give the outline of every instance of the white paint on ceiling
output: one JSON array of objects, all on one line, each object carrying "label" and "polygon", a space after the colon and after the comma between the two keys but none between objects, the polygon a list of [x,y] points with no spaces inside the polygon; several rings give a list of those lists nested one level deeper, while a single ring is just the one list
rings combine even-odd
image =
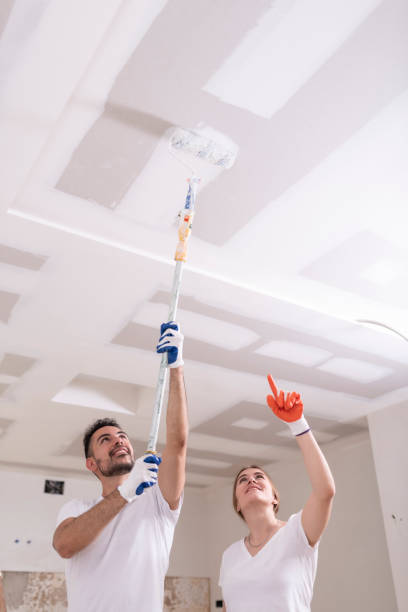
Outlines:
[{"label": "white paint on ceiling", "polygon": [[248,33],[230,56],[204,86],[204,90],[216,96],[226,103],[232,104],[266,118],[270,119],[325,62],[341,45],[367,16],[379,5],[381,0],[362,0],[345,3],[341,0],[310,0],[306,3],[300,0],[276,0],[255,28]]},{"label": "white paint on ceiling", "polygon": [[381,259],[363,271],[362,276],[367,279],[375,283],[382,285],[386,291],[386,287],[392,281],[399,279],[399,282],[404,283],[404,287],[403,291],[406,290],[406,284],[408,272],[407,268],[400,259]]},{"label": "white paint on ceiling", "polygon": [[[178,319],[183,322],[182,331],[188,338],[192,338],[233,351],[238,350],[253,343],[260,337],[252,331],[243,327],[180,308],[178,311]],[[169,305],[165,304],[150,302],[145,304],[141,307],[133,318],[133,322],[148,326],[157,329],[157,322],[166,322],[168,319]]]},{"label": "white paint on ceiling", "polygon": [[[187,179],[193,175],[200,178],[200,182],[197,188],[197,197],[199,198],[200,190],[225,172],[224,168],[196,157],[186,151],[176,150],[170,144],[171,129],[159,141],[148,162],[139,175],[132,183],[128,191],[118,204],[117,212],[142,225],[161,230],[167,230],[172,226],[177,226],[176,222],[178,211],[183,209],[188,187]],[[150,205],[151,193],[155,194],[154,203]],[[228,142],[225,146],[226,151],[233,148]],[[209,129],[209,137],[214,135]],[[157,180],[157,175],[161,177],[160,181]]]},{"label": "white paint on ceiling", "polygon": [[[408,208],[406,204],[408,193],[408,178],[405,161],[408,157],[408,89],[331,154],[302,180],[258,214],[230,240],[225,250],[240,269],[242,284],[244,280],[256,287],[322,313],[326,313],[351,322],[366,318],[386,322],[408,336],[406,310],[333,288],[328,293],[326,284],[306,280],[300,274],[303,268],[358,232],[368,230],[382,237],[397,248],[407,260],[406,228],[408,224]],[[267,276],[259,264],[262,260],[268,263],[270,272]],[[279,232],[275,231],[276,226],[285,229]],[[276,255],[271,257],[271,248]],[[247,244],[252,247],[248,253]],[[341,260],[338,264],[341,271]]]},{"label": "white paint on ceiling", "polygon": [[393,371],[389,368],[383,367],[359,360],[354,359],[334,358],[317,367],[318,369],[326,372],[330,372],[343,377],[365,383],[370,383],[385,377]]},{"label": "white paint on ceiling", "polygon": [[294,342],[280,341],[272,341],[253,351],[259,354],[286,360],[295,363],[307,366],[313,366],[323,362],[333,355],[330,352],[311,345],[306,345]]}]

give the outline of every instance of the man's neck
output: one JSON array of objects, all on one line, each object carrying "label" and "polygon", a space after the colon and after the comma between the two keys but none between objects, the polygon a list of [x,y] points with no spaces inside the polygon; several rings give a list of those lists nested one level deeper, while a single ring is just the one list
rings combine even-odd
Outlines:
[{"label": "man's neck", "polygon": [[128,478],[129,474],[123,474],[123,475],[108,477],[102,477],[100,478],[102,486],[102,497],[106,497],[116,489]]}]

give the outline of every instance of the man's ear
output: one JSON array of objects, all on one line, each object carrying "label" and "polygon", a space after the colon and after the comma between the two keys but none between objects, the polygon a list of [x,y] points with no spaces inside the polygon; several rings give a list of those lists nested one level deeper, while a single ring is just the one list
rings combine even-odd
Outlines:
[{"label": "man's ear", "polygon": [[92,457],[88,457],[86,460],[86,465],[87,469],[94,473],[97,471],[98,467],[94,458]]}]

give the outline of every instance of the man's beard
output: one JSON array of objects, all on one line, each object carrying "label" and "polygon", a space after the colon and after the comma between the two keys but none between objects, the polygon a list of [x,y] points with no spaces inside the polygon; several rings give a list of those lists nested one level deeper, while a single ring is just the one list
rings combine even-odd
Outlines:
[{"label": "man's beard", "polygon": [[119,464],[111,463],[107,468],[103,469],[101,460],[96,460],[99,470],[103,476],[108,477],[123,475],[129,473],[132,469],[134,465],[135,461],[131,459],[129,463],[126,464],[120,463]]}]

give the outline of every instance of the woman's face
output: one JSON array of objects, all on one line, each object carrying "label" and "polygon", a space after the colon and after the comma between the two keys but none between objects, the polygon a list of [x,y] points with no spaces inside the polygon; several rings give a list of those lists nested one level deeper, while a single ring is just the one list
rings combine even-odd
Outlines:
[{"label": "woman's face", "polygon": [[258,468],[247,468],[241,472],[237,480],[235,492],[237,503],[237,510],[243,512],[248,506],[258,502],[263,502],[268,505],[272,503],[275,499],[270,481],[263,471]]}]

